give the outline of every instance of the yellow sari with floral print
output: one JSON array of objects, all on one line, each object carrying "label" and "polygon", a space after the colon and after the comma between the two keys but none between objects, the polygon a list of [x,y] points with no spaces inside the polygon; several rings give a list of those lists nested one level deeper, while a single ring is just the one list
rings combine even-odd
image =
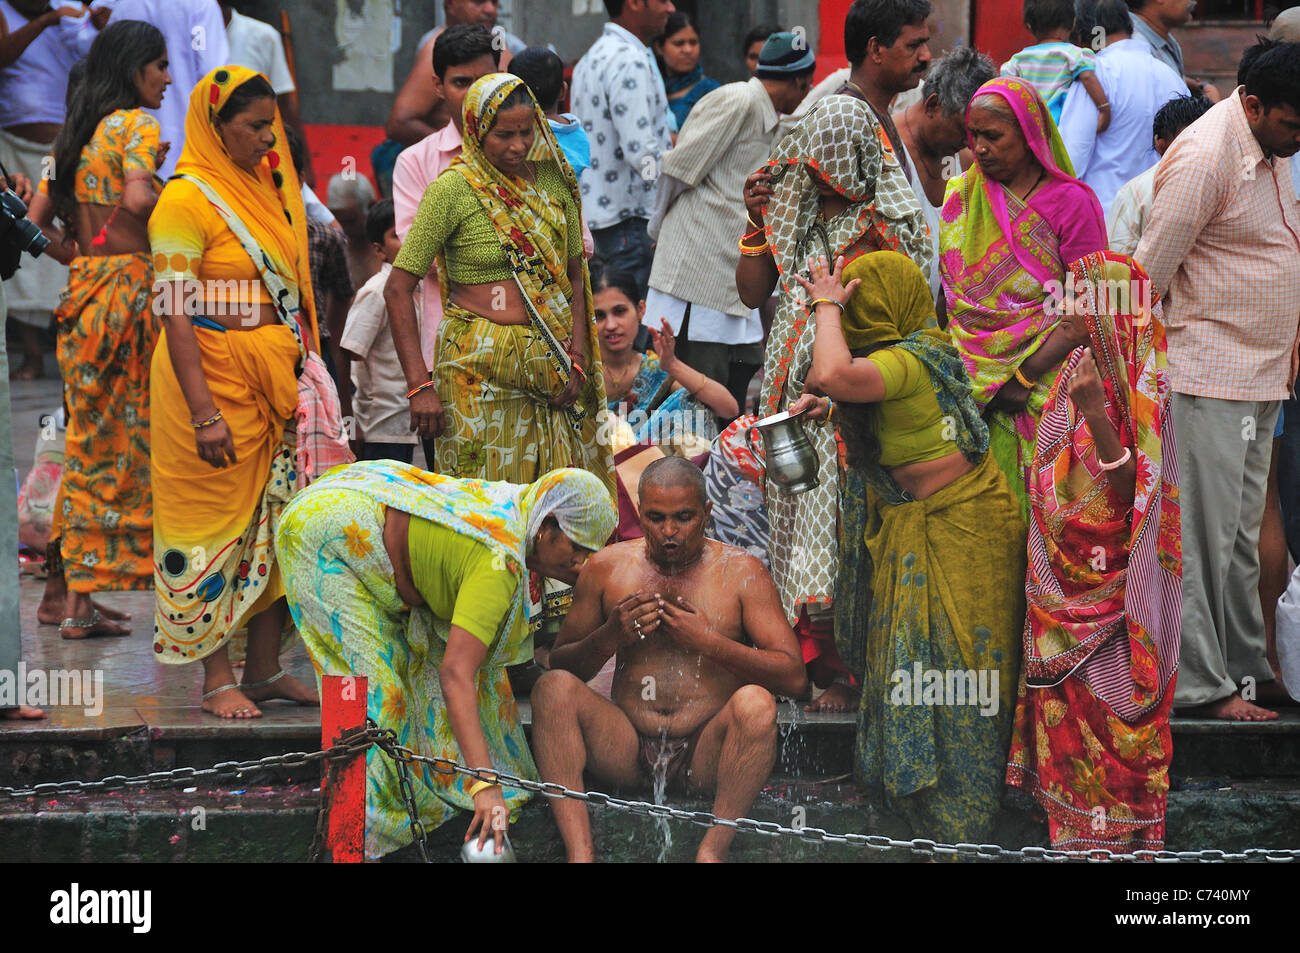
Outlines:
[{"label": "yellow sari with floral print", "polygon": [[[522,298],[529,322],[521,325],[501,325],[453,304],[445,252],[437,268],[446,309],[440,326],[435,380],[447,414],[447,431],[437,439],[435,470],[448,475],[526,483],[557,467],[580,467],[598,475],[612,495],[616,488],[610,442],[603,432],[605,399],[587,269],[584,261],[582,284],[575,287],[568,274],[570,238],[580,223],[566,220],[562,193],[567,188],[579,209],[577,181],[540,110],[535,108],[533,159],[537,183],[502,172],[488,161],[481,146],[506,99],[523,83],[517,77],[498,72],[478,79],[465,99],[465,149],[444,174],[464,177],[491,225]],[[573,303],[580,296],[585,303],[586,339],[583,355],[573,355]],[[576,403],[565,410],[551,405],[548,399],[563,391],[576,373],[582,381]],[[554,181],[555,167],[561,172],[560,196],[545,184]]]}]

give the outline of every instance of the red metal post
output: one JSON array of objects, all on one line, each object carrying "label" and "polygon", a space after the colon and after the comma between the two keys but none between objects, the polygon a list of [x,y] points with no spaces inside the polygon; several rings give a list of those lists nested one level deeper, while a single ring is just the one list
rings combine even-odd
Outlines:
[{"label": "red metal post", "polygon": [[[359,755],[343,762],[335,762],[334,769],[325,771],[321,783],[330,786],[323,801],[328,807],[327,847],[334,863],[363,863],[365,804],[365,756]],[[321,688],[321,748],[327,748],[339,742],[344,735],[365,725],[367,710],[367,677],[324,675]]]}]

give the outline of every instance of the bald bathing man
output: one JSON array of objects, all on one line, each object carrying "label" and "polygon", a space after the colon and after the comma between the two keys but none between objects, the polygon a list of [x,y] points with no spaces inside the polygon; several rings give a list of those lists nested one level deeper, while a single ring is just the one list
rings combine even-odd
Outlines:
[{"label": "bald bathing man", "polygon": [[[704,537],[710,509],[701,470],[683,458],[667,457],[646,467],[639,484],[641,538],[606,547],[589,558],[576,585],[573,602],[550,656],[551,668],[532,689],[534,755],[544,780],[581,790],[585,771],[621,788],[648,787],[660,771],[668,788],[715,792],[713,814],[730,820],[745,816],[770,773],[776,757],[776,695],[800,698],[809,690],[798,644],[785,618],[775,585],[762,563],[742,550]],[[571,863],[595,860],[586,804],[557,798],[550,803]],[[700,862],[725,862],[736,830],[715,826],[707,831],[695,857]],[[617,658],[611,703],[586,685],[614,654]]]}]

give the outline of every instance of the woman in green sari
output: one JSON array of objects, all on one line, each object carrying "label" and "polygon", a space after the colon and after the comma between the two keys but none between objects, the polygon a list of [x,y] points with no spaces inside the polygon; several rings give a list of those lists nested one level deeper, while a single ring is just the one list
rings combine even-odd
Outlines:
[{"label": "woman in green sari", "polygon": [[971,382],[948,336],[939,329],[926,279],[918,266],[900,253],[881,251],[858,258],[846,269],[841,257],[832,272],[824,256],[809,263],[811,280],[799,278],[815,313],[816,331],[808,391],[790,407],[824,420],[831,397],[849,468],[863,473],[868,488],[865,548],[873,568],[871,605],[865,639],[846,647],[846,664],[863,681],[854,774],[878,797],[909,820],[917,836],[965,841],[988,840],[1001,797],[1024,619],[1026,532],[1006,477],[988,452],[988,430],[971,395]]}]

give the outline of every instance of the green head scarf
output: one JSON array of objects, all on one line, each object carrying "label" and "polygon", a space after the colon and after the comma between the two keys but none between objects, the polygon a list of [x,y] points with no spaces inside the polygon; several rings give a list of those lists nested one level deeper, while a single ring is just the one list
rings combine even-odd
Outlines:
[{"label": "green head scarf", "polygon": [[930,328],[939,333],[934,303],[926,278],[915,263],[903,254],[886,250],[860,256],[846,266],[842,275],[846,285],[855,278],[860,280],[842,316],[842,326],[846,342],[851,350],[887,341],[900,341],[919,331]]}]

